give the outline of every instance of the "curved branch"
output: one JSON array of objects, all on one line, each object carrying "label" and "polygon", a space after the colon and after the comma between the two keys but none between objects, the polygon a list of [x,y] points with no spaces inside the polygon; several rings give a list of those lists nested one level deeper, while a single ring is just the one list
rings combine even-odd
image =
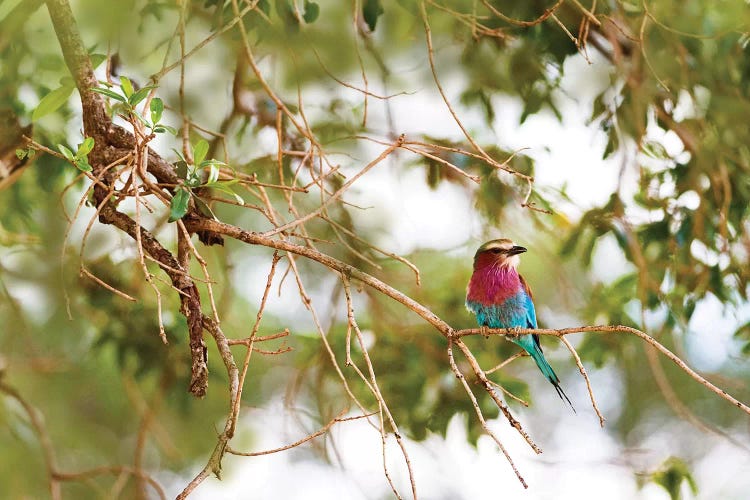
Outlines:
[{"label": "curved branch", "polygon": [[750,407],[735,398],[722,389],[714,385],[691,368],[680,358],[648,334],[635,328],[622,325],[599,325],[597,326],[586,326],[557,329],[520,329],[510,331],[506,329],[489,329],[483,330],[478,328],[466,329],[455,331],[453,335],[458,338],[475,335],[495,335],[508,336],[528,334],[533,334],[563,337],[570,334],[588,332],[611,333],[627,333],[639,337],[664,355],[696,381],[743,411],[750,415]]},{"label": "curved branch", "polygon": [[[406,306],[432,325],[447,338],[459,339],[465,336],[490,334],[490,335],[537,334],[561,337],[568,334],[584,332],[608,332],[626,333],[637,336],[658,350],[695,380],[713,392],[750,415],[750,407],[736,399],[701,376],[671,351],[647,334],[634,328],[622,325],[587,326],[559,329],[520,329],[516,332],[503,329],[488,329],[484,331],[478,328],[466,329],[455,331],[443,320],[426,307],[374,277],[350,265],[312,249],[273,239],[218,221],[193,216],[187,221],[187,225],[195,230],[209,230],[250,244],[266,246],[294,253],[316,261],[351,278],[355,279],[379,291]],[[462,350],[466,355],[468,350]]]}]

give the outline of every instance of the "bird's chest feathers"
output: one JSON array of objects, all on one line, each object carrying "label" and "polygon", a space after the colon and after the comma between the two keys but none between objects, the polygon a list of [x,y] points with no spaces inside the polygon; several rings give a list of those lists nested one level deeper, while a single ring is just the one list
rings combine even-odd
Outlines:
[{"label": "bird's chest feathers", "polygon": [[474,312],[480,325],[500,328],[518,326],[525,326],[527,313],[526,306],[527,297],[519,276],[515,269],[489,266],[485,268],[475,270],[468,287],[466,304],[470,311]]},{"label": "bird's chest feathers", "polygon": [[467,300],[480,303],[484,305],[497,305],[520,293],[525,293],[519,275],[515,269],[508,267],[488,266],[475,270],[468,285]]}]

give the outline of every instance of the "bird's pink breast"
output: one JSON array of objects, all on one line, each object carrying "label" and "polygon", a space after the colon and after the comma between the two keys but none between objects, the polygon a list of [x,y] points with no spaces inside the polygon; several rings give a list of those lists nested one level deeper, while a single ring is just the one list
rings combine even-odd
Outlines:
[{"label": "bird's pink breast", "polygon": [[510,267],[503,267],[490,265],[475,270],[469,282],[467,293],[467,300],[485,305],[499,304],[522,289],[521,281],[516,270]]}]

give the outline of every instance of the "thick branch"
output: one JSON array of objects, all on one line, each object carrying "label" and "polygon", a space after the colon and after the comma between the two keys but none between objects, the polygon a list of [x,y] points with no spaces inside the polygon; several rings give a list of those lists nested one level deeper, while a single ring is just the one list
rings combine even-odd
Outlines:
[{"label": "thick branch", "polygon": [[[106,185],[112,186],[115,175],[110,171],[105,171],[105,166],[137,148],[135,138],[126,130],[113,124],[105,109],[101,96],[90,89],[98,85],[88,54],[80,37],[68,0],[46,0],[48,10],[67,65],[75,81],[81,97],[85,135],[95,138],[95,146],[89,157],[95,178],[103,179]],[[187,318],[190,337],[190,346],[192,361],[190,392],[199,397],[205,396],[207,382],[206,347],[202,337],[203,327],[200,297],[198,290],[186,270],[158,240],[129,216],[118,211],[113,202],[107,201],[110,193],[102,183],[97,183],[94,188],[94,196],[97,206],[101,207],[99,219],[102,223],[113,225],[141,244],[145,253],[152,257],[169,276],[174,286],[180,291],[181,311]],[[149,167],[160,182],[176,183],[177,178],[170,165],[149,149]]]},{"label": "thick branch", "polygon": [[[197,287],[183,267],[171,253],[148,231],[141,227],[129,216],[115,209],[114,203],[108,202],[100,210],[99,219],[102,223],[113,225],[127,234],[135,240],[139,237],[144,251],[152,257],[162,268],[170,278],[174,287],[180,291],[181,311],[187,319],[189,334],[189,340],[192,362],[192,373],[189,391],[197,397],[205,396],[207,385],[208,369],[206,363],[206,346],[202,336],[203,326],[200,297]],[[95,187],[95,196],[97,191],[103,188]]]},{"label": "thick branch", "polygon": [[104,135],[111,121],[106,113],[103,101],[100,95],[90,90],[98,85],[88,54],[80,37],[72,11],[67,0],[46,0],[47,5],[52,22],[67,65],[73,77],[80,94],[83,108],[83,121],[86,134],[98,139]]}]

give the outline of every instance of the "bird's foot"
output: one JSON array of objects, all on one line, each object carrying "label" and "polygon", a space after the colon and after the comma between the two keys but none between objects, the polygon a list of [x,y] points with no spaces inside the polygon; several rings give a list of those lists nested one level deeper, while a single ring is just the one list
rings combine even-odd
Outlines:
[{"label": "bird's foot", "polygon": [[516,327],[507,328],[506,331],[506,336],[510,339],[516,339],[520,336],[520,332],[522,328],[518,326],[514,326]]},{"label": "bird's foot", "polygon": [[488,327],[485,325],[481,325],[480,328],[480,334],[484,336],[486,338],[484,339],[489,339],[490,336],[488,332]]}]

